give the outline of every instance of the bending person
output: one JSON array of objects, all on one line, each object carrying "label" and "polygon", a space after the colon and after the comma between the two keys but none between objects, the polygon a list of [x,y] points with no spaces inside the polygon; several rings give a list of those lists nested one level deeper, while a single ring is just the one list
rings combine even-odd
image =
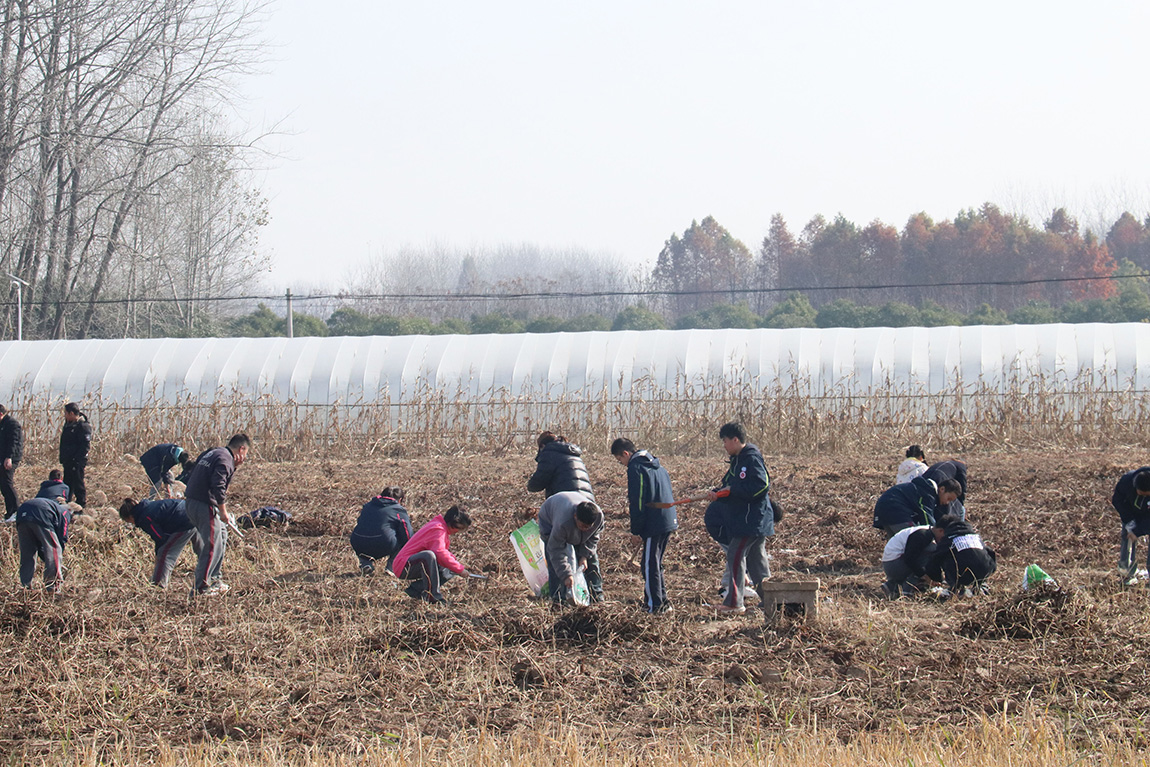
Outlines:
[{"label": "bending person", "polygon": [[145,471],[152,488],[149,494],[149,499],[154,498],[161,494],[168,498],[172,497],[171,487],[174,480],[172,470],[178,465],[182,467],[181,477],[189,474],[195,463],[194,459],[181,447],[173,443],[164,443],[152,447],[139,457],[140,462]]},{"label": "bending person", "polygon": [[196,529],[186,514],[185,500],[181,499],[143,500],[138,502],[131,498],[125,498],[119,509],[121,519],[134,525],[144,531],[155,543],[155,560],[151,582],[162,589],[167,587],[171,573],[180,554],[190,540],[197,556],[201,550],[201,542]]},{"label": "bending person", "polygon": [[568,491],[554,494],[542,504],[537,517],[547,565],[549,590],[552,601],[559,604],[565,603],[571,598],[576,572],[583,570],[592,602],[603,602],[603,586],[597,551],[597,547],[604,524],[604,517],[600,508],[580,492]]}]

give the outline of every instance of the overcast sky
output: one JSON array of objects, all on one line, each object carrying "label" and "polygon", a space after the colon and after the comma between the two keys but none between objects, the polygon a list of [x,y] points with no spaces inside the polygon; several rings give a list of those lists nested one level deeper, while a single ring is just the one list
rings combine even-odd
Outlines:
[{"label": "overcast sky", "polygon": [[776,211],[797,233],[814,213],[841,214],[861,225],[878,218],[901,229],[909,215],[923,209],[939,221],[987,201],[1033,213],[1063,203],[1086,222],[1114,208],[1145,215],[1150,192],[1150,100],[1147,96],[1150,4],[1142,2],[734,2],[441,2],[274,0],[264,32],[271,45],[267,73],[244,83],[246,117],[258,126],[279,122],[284,133],[267,145],[280,155],[260,179],[272,215],[260,241],[274,258],[270,287],[340,287],[349,267],[381,252],[436,243],[462,247],[524,242],[612,253],[628,263],[653,262],[666,239],[709,214],[755,251]]}]

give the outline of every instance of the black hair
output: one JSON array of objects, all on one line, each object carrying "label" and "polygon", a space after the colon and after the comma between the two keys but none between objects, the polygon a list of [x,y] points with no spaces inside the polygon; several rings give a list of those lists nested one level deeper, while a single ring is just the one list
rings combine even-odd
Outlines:
[{"label": "black hair", "polygon": [[452,505],[443,515],[446,524],[458,530],[465,529],[471,525],[472,521],[465,507],[457,505]]},{"label": "black hair", "polygon": [[906,449],[905,456],[907,458],[915,458],[925,461],[925,454],[922,448],[919,445],[915,444],[910,446]]},{"label": "black hair", "polygon": [[7,414],[8,410],[7,409],[4,405],[0,404],[0,415],[5,414]]},{"label": "black hair", "polygon": [[399,502],[402,502],[405,498],[405,491],[403,488],[396,486],[386,486],[380,492],[380,496],[394,499]]},{"label": "black hair", "polygon": [[1141,471],[1134,476],[1134,487],[1136,491],[1146,492],[1150,490],[1150,471]]},{"label": "black hair", "polygon": [[123,521],[133,521],[135,509],[138,504],[132,497],[126,497],[118,509],[119,515]]},{"label": "black hair", "polygon": [[48,479],[49,481],[62,480],[62,473],[59,469],[54,469],[49,471]]},{"label": "black hair", "polygon": [[182,466],[186,469],[190,467],[195,465],[195,458],[191,454],[185,451],[180,454],[179,460]]},{"label": "black hair", "polygon": [[960,520],[954,515],[950,514],[944,514],[936,520],[933,527],[940,529],[943,529]]},{"label": "black hair", "polygon": [[962,487],[958,480],[951,478],[953,479],[948,479],[940,483],[938,487],[940,493],[944,491],[951,492],[957,495],[962,495]]},{"label": "black hair", "polygon": [[626,452],[634,454],[636,451],[635,445],[629,439],[623,438],[616,438],[611,444],[610,451],[613,456],[618,456]]},{"label": "black hair", "polygon": [[729,422],[720,427],[719,434],[720,439],[733,438],[737,439],[739,442],[746,443],[746,432],[741,423],[735,422]]},{"label": "black hair", "polygon": [[87,420],[87,416],[82,412],[78,403],[74,402],[69,402],[64,407],[65,413],[71,413]]},{"label": "black hair", "polygon": [[228,448],[234,451],[246,446],[250,448],[251,440],[246,434],[240,433],[231,437],[227,445]]},{"label": "black hair", "polygon": [[596,504],[590,501],[585,501],[580,503],[575,507],[574,516],[577,521],[585,525],[593,525],[599,522],[602,518],[602,512]]}]

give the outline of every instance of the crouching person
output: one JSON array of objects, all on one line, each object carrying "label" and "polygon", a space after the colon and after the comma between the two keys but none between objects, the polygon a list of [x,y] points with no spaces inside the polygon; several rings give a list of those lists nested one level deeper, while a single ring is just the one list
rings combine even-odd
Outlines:
[{"label": "crouching person", "polygon": [[[553,602],[564,604],[570,599],[577,571],[583,570],[592,602],[602,602],[604,598],[602,580],[596,548],[605,522],[600,507],[577,490],[555,493],[541,505],[537,518],[544,547],[550,594]],[[573,547],[574,557],[569,554],[568,546]]]},{"label": "crouching person", "polygon": [[986,545],[970,524],[946,513],[932,526],[938,548],[932,558],[929,575],[934,580],[945,583],[949,591],[953,593],[962,588],[985,591],[984,581],[996,571],[996,553]]},{"label": "crouching person", "polygon": [[919,525],[901,529],[890,538],[885,547],[882,558],[882,565],[887,580],[881,585],[883,592],[888,599],[897,599],[901,596],[909,596],[918,593],[927,568],[937,549],[935,534],[929,525]]},{"label": "crouching person", "polygon": [[16,511],[15,517],[20,553],[20,583],[25,588],[30,588],[35,569],[35,560],[38,555],[44,563],[44,587],[50,591],[56,591],[62,576],[62,565],[63,547],[67,541],[72,515],[71,509],[58,499],[42,498],[32,498],[21,504]]},{"label": "crouching person", "polygon": [[438,515],[421,527],[407,542],[395,557],[393,564],[394,572],[401,578],[413,581],[405,591],[409,596],[435,604],[446,604],[447,600],[439,593],[442,583],[457,575],[467,574],[465,568],[451,553],[448,548],[450,536],[467,530],[471,524],[470,516],[464,508],[456,505],[451,507],[443,515]]},{"label": "crouching person", "polygon": [[[407,510],[401,505],[405,497],[405,492],[402,488],[390,486],[384,488],[379,494],[363,506],[350,537],[351,546],[358,557],[361,575],[371,575],[375,569],[375,562],[381,560],[392,560],[411,538],[411,523]],[[391,561],[386,564],[391,569]]]},{"label": "crouching person", "polygon": [[186,545],[191,541],[194,552],[198,555],[201,549],[201,542],[198,532],[186,514],[185,501],[180,499],[144,500],[138,502],[131,498],[125,498],[119,509],[119,515],[123,521],[131,523],[145,532],[155,543],[155,560],[151,582],[161,588],[166,588],[176,561]]}]

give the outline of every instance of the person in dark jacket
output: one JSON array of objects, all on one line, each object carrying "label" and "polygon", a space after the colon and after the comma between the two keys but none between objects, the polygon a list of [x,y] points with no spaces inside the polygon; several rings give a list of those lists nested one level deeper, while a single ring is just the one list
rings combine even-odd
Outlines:
[{"label": "person in dark jacket", "polygon": [[604,598],[601,571],[596,549],[605,523],[603,513],[596,503],[587,499],[585,495],[576,491],[564,491],[549,497],[540,507],[537,517],[548,570],[550,599],[555,603],[564,604],[571,598],[576,572],[583,570],[591,602],[602,602]]},{"label": "person in dark jacket", "polygon": [[389,570],[395,556],[412,536],[411,519],[402,504],[406,492],[400,487],[385,487],[380,494],[363,505],[355,526],[350,536],[350,543],[359,560],[360,572],[364,575],[372,575],[377,560],[388,560],[387,565]]},{"label": "person in dark jacket", "polygon": [[711,519],[707,529],[721,546],[726,539],[726,570],[724,574],[725,597],[717,610],[724,613],[740,614],[745,611],[744,601],[747,591],[747,578],[757,590],[762,582],[771,576],[765,546],[766,538],[774,535],[774,513],[769,496],[769,475],[762,456],[756,445],[747,443],[745,430],[740,423],[730,422],[720,428],[719,435],[730,462],[721,488],[709,492],[707,498],[711,503],[705,513],[705,519]]},{"label": "person in dark jacket", "polygon": [[948,513],[963,521],[966,516],[965,504],[967,485],[967,464],[957,459],[950,459],[932,464],[921,476],[931,480],[940,486],[944,481],[952,479],[959,483],[960,489],[958,497],[947,504],[945,510],[940,510],[939,514]]},{"label": "person in dark jacket", "polygon": [[949,591],[954,593],[960,588],[968,588],[972,591],[983,589],[985,580],[996,571],[996,553],[985,544],[973,527],[963,520],[947,514],[940,517],[932,526],[938,549],[931,558],[927,573],[933,580],[945,583]]},{"label": "person in dark jacket", "polygon": [[223,557],[226,550],[228,512],[226,502],[227,490],[235,470],[243,464],[250,449],[251,440],[244,434],[236,434],[229,441],[227,446],[207,450],[198,457],[185,490],[185,507],[187,515],[199,533],[201,544],[193,582],[193,595],[217,595],[225,593],[229,587],[222,581],[221,570]]},{"label": "person in dark jacket", "polygon": [[76,402],[69,402],[64,407],[64,415],[65,423],[62,429],[59,447],[59,461],[63,468],[63,479],[70,489],[69,501],[74,501],[82,507],[86,506],[86,489],[84,475],[92,438],[92,430],[87,418]]},{"label": "person in dark jacket", "polygon": [[874,508],[873,527],[880,529],[890,538],[901,530],[911,526],[933,524],[940,511],[947,509],[951,501],[957,498],[961,488],[956,480],[950,479],[938,483],[921,475],[910,482],[893,486],[880,495]]},{"label": "person in dark jacket", "polygon": [[135,525],[149,535],[155,545],[155,560],[151,582],[161,588],[166,588],[175,564],[184,547],[191,541],[195,553],[199,554],[201,545],[198,532],[187,516],[184,499],[143,500],[138,502],[130,498],[125,498],[119,509],[120,518]]},{"label": "person in dark jacket", "polygon": [[642,545],[641,568],[644,581],[644,608],[651,613],[669,612],[672,607],[666,596],[663,566],[663,558],[670,535],[678,528],[675,508],[657,508],[651,504],[668,504],[673,502],[673,493],[669,474],[656,457],[645,450],[638,450],[630,440],[620,437],[611,444],[610,451],[617,461],[626,468],[632,544]]},{"label": "person in dark jacket", "polygon": [[529,492],[544,492],[546,499],[559,492],[574,491],[583,493],[588,499],[594,501],[594,495],[587,470],[582,459],[580,448],[549,431],[543,431],[537,439],[538,451],[536,458],[537,468],[526,484]]},{"label": "person in dark jacket", "polygon": [[882,585],[882,592],[890,599],[897,599],[901,596],[909,596],[918,592],[930,561],[937,549],[937,542],[932,528],[928,525],[919,525],[902,529],[892,536],[885,546],[882,558],[882,564],[886,580]]},{"label": "person in dark jacket", "polygon": [[13,519],[19,504],[14,482],[14,473],[22,458],[23,440],[21,423],[0,404],[0,493],[3,497],[6,511],[6,521]]},{"label": "person in dark jacket", "polygon": [[63,547],[67,542],[72,513],[68,506],[56,499],[33,498],[19,505],[15,517],[20,553],[20,567],[19,574],[21,585],[25,588],[30,588],[35,569],[35,560],[38,555],[44,562],[44,587],[50,591],[56,591],[62,576]]},{"label": "person in dark jacket", "polygon": [[54,469],[49,472],[48,479],[41,483],[39,490],[36,497],[53,499],[62,498],[66,501],[69,491],[69,486],[62,481],[62,473],[59,469]]},{"label": "person in dark jacket", "polygon": [[[1124,585],[1131,586],[1137,584],[1136,548],[1138,537],[1150,534],[1150,466],[1145,466],[1125,473],[1116,484],[1111,503],[1119,515],[1122,524],[1119,563],[1119,572]],[[1148,546],[1147,568],[1150,569],[1150,546]]]},{"label": "person in dark jacket", "polygon": [[[182,466],[181,477],[188,477],[196,461],[181,447],[173,443],[164,443],[152,447],[140,456],[140,461],[152,486],[148,499],[154,498],[163,493],[165,497],[172,498],[173,469],[177,466]],[[186,482],[186,478],[178,481]]]}]

